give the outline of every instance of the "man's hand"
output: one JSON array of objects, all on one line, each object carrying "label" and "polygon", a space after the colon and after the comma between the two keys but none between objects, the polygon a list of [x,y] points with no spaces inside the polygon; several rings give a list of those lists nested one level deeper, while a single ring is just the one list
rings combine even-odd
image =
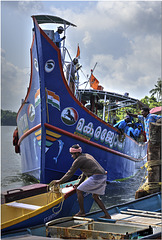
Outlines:
[{"label": "man's hand", "polygon": [[74,186],[75,190],[79,185],[80,184],[75,184]]},{"label": "man's hand", "polygon": [[60,184],[60,180],[54,180],[50,182],[50,185],[55,185],[55,186]]}]

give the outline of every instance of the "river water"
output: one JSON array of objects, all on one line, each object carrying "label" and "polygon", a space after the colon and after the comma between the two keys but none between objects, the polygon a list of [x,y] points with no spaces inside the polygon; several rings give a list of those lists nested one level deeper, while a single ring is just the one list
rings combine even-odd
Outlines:
[{"label": "river water", "polygon": [[[21,162],[20,155],[14,152],[14,148],[12,144],[13,135],[14,129],[17,127],[11,126],[2,126],[1,129],[1,192],[11,189],[18,188],[35,183],[30,180],[30,178],[26,177],[22,174],[21,173]],[[135,199],[135,193],[138,189],[144,177],[145,173],[145,168],[141,169],[142,168],[138,168],[135,176],[124,181],[118,182],[112,182],[107,184],[106,192],[104,196],[102,196],[102,199],[106,207],[107,207],[118,204],[127,202]],[[94,203],[91,210],[95,210],[97,207]]]}]

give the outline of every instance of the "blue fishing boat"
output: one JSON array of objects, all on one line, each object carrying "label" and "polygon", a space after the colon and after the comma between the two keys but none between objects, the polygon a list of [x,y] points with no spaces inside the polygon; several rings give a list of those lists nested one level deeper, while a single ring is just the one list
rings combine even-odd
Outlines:
[{"label": "blue fishing boat", "polygon": [[112,219],[106,219],[102,218],[103,212],[99,210],[87,213],[85,217],[67,217],[59,218],[55,220],[47,222],[45,225],[41,225],[27,228],[3,234],[2,238],[7,238],[12,236],[13,239],[17,239],[18,236],[24,235],[31,236],[52,237],[62,239],[83,239],[83,235],[85,239],[101,239],[101,237],[105,239],[161,239],[161,193],[156,193],[142,198],[121,204],[115,205],[108,208],[107,209]]},{"label": "blue fishing boat", "polygon": [[[9,234],[10,231],[23,229],[24,228],[28,228],[42,224],[44,224],[49,221],[56,218],[70,216],[75,215],[79,210],[79,206],[77,198],[76,190],[73,186],[78,183],[79,179],[62,185],[58,188],[53,188],[55,186],[49,185],[50,190],[46,192],[39,194],[35,194],[29,197],[24,197],[19,199],[16,194],[17,200],[11,202],[7,202],[1,205],[1,235]],[[92,196],[89,194],[84,195],[85,199],[85,203],[86,211],[89,212],[93,202]]]},{"label": "blue fishing boat", "polygon": [[[107,118],[106,111],[108,111],[108,118],[110,119],[112,111],[118,107],[131,106],[137,104],[139,100],[129,97],[127,93],[123,95],[104,91],[102,87],[95,89],[81,89],[79,86],[79,76],[78,72],[74,82],[72,84],[70,78],[66,79],[66,73],[69,63],[71,70],[73,61],[65,45],[65,40],[64,38],[62,48],[57,47],[54,38],[55,33],[53,29],[59,24],[63,27],[65,33],[68,27],[76,27],[76,25],[58,17],[46,15],[37,15],[32,17],[34,25],[33,32],[33,40],[31,48],[31,73],[30,82],[26,97],[23,101],[17,115],[18,137],[19,139],[16,144],[17,150],[21,154],[22,168],[22,172],[33,176],[42,183],[48,183],[55,179],[60,179],[68,170],[71,166],[73,161],[69,153],[69,148],[74,144],[79,143],[82,147],[83,151],[93,155],[104,168],[107,172],[107,180],[113,180],[126,178],[135,174],[136,164],[140,162],[141,166],[147,155],[147,143],[139,143],[125,134],[121,136],[119,131],[107,122]],[[75,173],[75,177],[79,176],[81,172],[79,170]]]},{"label": "blue fishing boat", "polygon": [[161,239],[161,219],[162,215],[161,210],[161,193],[158,193],[133,201],[118,205],[107,208],[107,210],[111,216],[111,219],[106,219],[102,218],[103,214],[101,210],[93,212],[86,214],[85,218],[68,217],[55,220],[51,221],[46,224],[46,232],[48,236],[57,238],[70,239],[74,238],[79,239],[83,238],[86,239],[150,239]]}]

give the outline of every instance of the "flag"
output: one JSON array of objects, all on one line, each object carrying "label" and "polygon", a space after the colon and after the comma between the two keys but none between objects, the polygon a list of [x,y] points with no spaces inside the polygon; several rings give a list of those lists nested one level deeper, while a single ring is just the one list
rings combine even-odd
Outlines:
[{"label": "flag", "polygon": [[99,85],[98,84],[97,90],[101,90],[101,91],[105,88],[103,86]]},{"label": "flag", "polygon": [[99,81],[95,78],[93,74],[91,72],[90,83],[90,87],[91,87],[96,90],[97,90],[99,83]]},{"label": "flag", "polygon": [[40,94],[40,90],[39,88],[35,94],[35,107],[37,107],[41,101]]},{"label": "flag", "polygon": [[58,108],[56,109],[60,110],[60,99],[58,95],[57,95],[53,92],[49,90],[47,90],[47,102],[52,105],[52,106]]},{"label": "flag", "polygon": [[76,58],[80,59],[80,52],[79,43],[78,46],[77,51]]}]

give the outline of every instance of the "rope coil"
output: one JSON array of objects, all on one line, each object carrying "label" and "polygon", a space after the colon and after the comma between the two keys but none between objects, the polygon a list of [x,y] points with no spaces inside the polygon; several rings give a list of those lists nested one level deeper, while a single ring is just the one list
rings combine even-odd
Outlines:
[{"label": "rope coil", "polygon": [[[55,205],[52,209],[52,212],[57,215],[58,214],[61,212],[63,206],[64,200],[64,194],[63,194],[61,189],[59,185],[55,185],[54,182],[55,181],[53,181],[49,183],[49,192],[47,196],[47,203],[49,203],[57,199],[57,198],[61,197],[62,199],[58,206],[56,207]],[[54,211],[57,209],[58,209],[58,211]]]}]

